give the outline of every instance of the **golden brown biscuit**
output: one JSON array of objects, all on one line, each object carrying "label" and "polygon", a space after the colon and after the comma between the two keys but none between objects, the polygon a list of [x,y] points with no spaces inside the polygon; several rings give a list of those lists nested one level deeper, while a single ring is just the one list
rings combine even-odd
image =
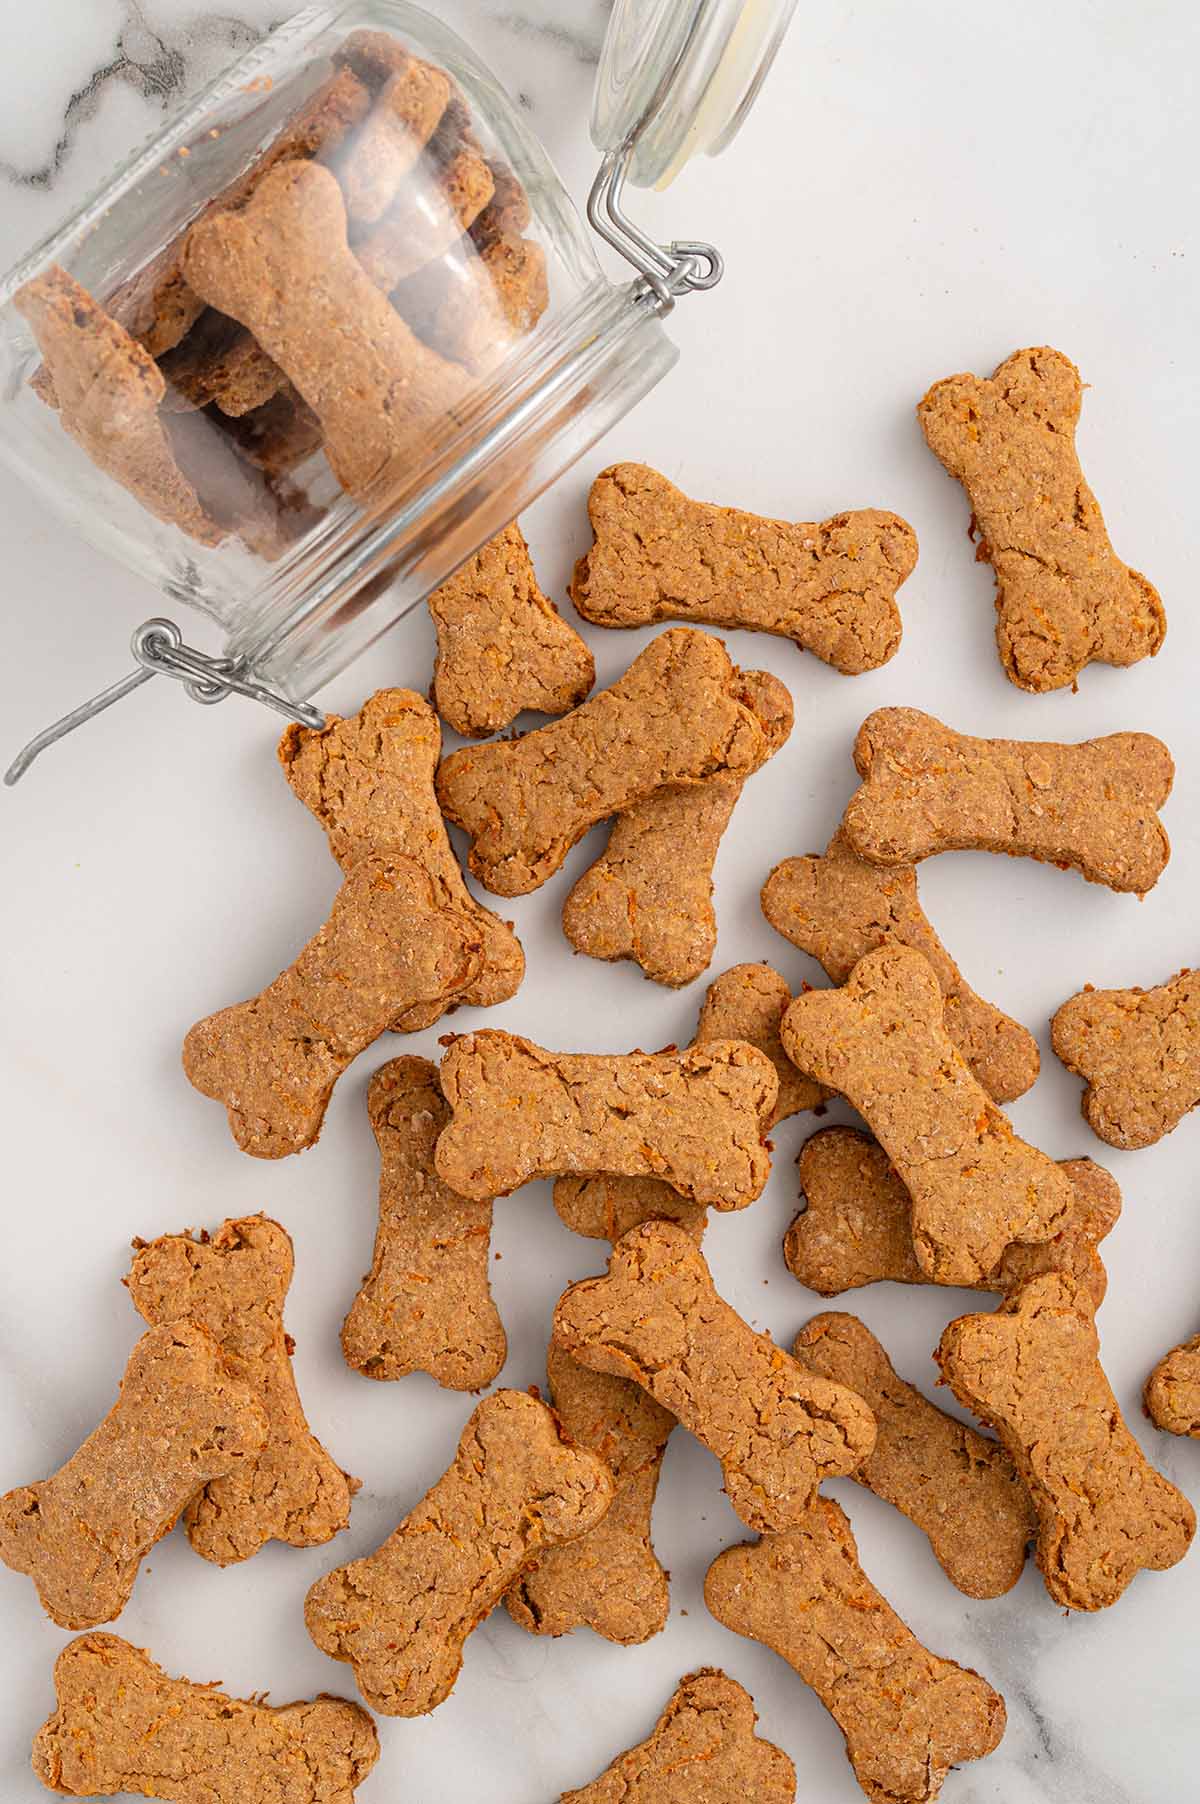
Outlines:
[{"label": "golden brown biscuit", "polygon": [[346,197],[348,213],[356,222],[376,223],[393,203],[403,183],[413,176],[424,148],[433,135],[451,99],[452,84],[446,73],[412,56],[405,56],[385,81],[369,114],[339,159],[337,173]]},{"label": "golden brown biscuit", "polygon": [[519,340],[530,333],[551,303],[546,255],[538,243],[515,234],[478,238],[478,221],[470,234],[463,235],[442,255],[400,282],[392,291],[392,303],[427,345],[479,376],[493,371]]},{"label": "golden brown biscuit", "polygon": [[494,179],[471,125],[469,109],[458,94],[448,104],[420,163],[418,177],[402,185],[385,214],[373,225],[357,229],[352,236],[353,253],[367,277],[385,295],[395,290],[405,279],[449,252],[494,198]]},{"label": "golden brown biscuit", "polygon": [[1174,1434],[1200,1438],[1200,1334],[1174,1349],[1160,1361],[1146,1382],[1144,1397],[1147,1414],[1160,1429]]},{"label": "golden brown biscuit", "polygon": [[1169,981],[1152,989],[1096,990],[1089,985],[1058,1008],[1051,1023],[1053,1049],[1068,1069],[1085,1080],[1082,1111],[1096,1134],[1108,1144],[1126,1150],[1145,1148],[1166,1136],[1200,1101],[1200,973],[1186,968]]}]

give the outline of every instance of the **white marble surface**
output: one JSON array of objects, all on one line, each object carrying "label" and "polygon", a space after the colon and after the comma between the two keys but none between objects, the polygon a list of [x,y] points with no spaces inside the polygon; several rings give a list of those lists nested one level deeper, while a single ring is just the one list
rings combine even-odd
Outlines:
[{"label": "white marble surface", "polygon": [[[924,902],[975,984],[1045,1036],[1051,1010],[1083,982],[1156,982],[1197,957],[1200,622],[1195,604],[1199,135],[1194,106],[1200,15],[1189,0],[1019,0],[988,10],[941,0],[805,0],[775,76],[738,146],[644,207],[667,235],[712,235],[730,259],[725,287],[678,310],[681,369],[527,520],[544,583],[558,595],[586,538],[582,495],[603,458],[644,457],[698,493],[800,518],[864,503],[895,507],[917,525],[923,560],[902,597],[908,635],[890,667],[848,682],[784,644],[734,637],[733,653],[788,680],[798,709],[791,745],[750,787],[720,857],[718,965],[769,957],[795,983],[820,976],[760,920],[756,891],[776,858],[823,845],[853,781],[847,753],[856,724],[875,705],[912,702],[974,731],[1067,739],[1124,727],[1160,730],[1179,759],[1169,871],[1142,905],[1030,864],[963,855],[925,867]],[[303,1553],[273,1546],[241,1570],[205,1566],[177,1533],[156,1549],[117,1628],[173,1669],[283,1698],[351,1682],[305,1639],[299,1603],[314,1576],[375,1544],[443,1469],[469,1404],[421,1377],[374,1387],[342,1365],[336,1331],[369,1256],[375,1217],[376,1156],[362,1106],[366,1077],[395,1046],[376,1048],[339,1087],[319,1149],[276,1167],[243,1159],[178,1070],[178,1042],[192,1019],[261,985],[323,916],[336,879],[322,843],[275,771],[271,720],[236,701],[211,714],[151,689],[53,756],[0,805],[5,860],[0,1070],[7,1207],[0,1289],[0,1488],[52,1471],[104,1413],[139,1324],[120,1284],[129,1240],[264,1207],[293,1232],[299,1267],[287,1314],[311,1422],[365,1486],[338,1545]],[[708,1454],[679,1433],[668,1454],[654,1528],[674,1585],[669,1629],[640,1650],[618,1650],[583,1632],[556,1643],[525,1638],[500,1611],[473,1637],[455,1695],[426,1721],[381,1723],[385,1754],[361,1799],[544,1804],[645,1733],[682,1672],[720,1663],[753,1690],[765,1733],[789,1750],[810,1804],[852,1804],[859,1795],[830,1719],[783,1663],[707,1618],[699,1589],[710,1557],[741,1535]],[[1181,1804],[1197,1796],[1200,1553],[1169,1575],[1146,1575],[1105,1615],[1064,1617],[1031,1571],[1005,1600],[972,1604],[950,1589],[917,1532],[876,1500],[842,1483],[867,1570],[932,1647],[979,1667],[1008,1696],[1009,1731],[997,1755],[948,1779],[947,1804]],[[911,407],[930,380],[1032,342],[1061,345],[1091,380],[1080,443],[1119,549],[1159,583],[1172,618],[1164,655],[1130,672],[1088,671],[1078,693],[1031,699],[1005,683],[991,648],[991,574],[972,563],[963,499],[922,446]],[[229,0],[217,15],[190,0],[42,0],[0,7],[0,259],[16,256],[179,96],[286,9],[286,0]],[[1106,1250],[1113,1282],[1101,1319],[1106,1365],[1135,1432],[1160,1467],[1200,1500],[1200,1446],[1159,1436],[1139,1413],[1140,1384],[1160,1353],[1200,1325],[1199,1120],[1138,1155],[1109,1154],[1078,1118],[1078,1087],[1047,1051],[1042,1081],[1012,1112],[1019,1129],[1057,1155],[1096,1154],[1124,1185],[1125,1214]],[[123,639],[155,600],[72,539],[9,478],[0,488],[8,619],[0,714],[6,748],[124,667]],[[556,1045],[617,1048],[689,1038],[703,985],[677,995],[570,956],[556,924],[562,895],[602,842],[594,835],[545,890],[512,906],[532,960],[526,989],[487,1019]],[[601,0],[438,0],[522,93],[577,197],[586,189],[588,90],[606,11]],[[505,1384],[538,1381],[549,1314],[564,1282],[599,1266],[598,1249],[561,1229],[542,1186],[497,1207],[495,1287],[511,1340]],[[715,1222],[708,1241],[718,1282],[735,1305],[786,1343],[820,1304],[785,1272],[778,1243],[795,1205],[794,1156],[811,1123],[783,1127],[770,1190],[748,1213]],[[42,1618],[27,1582],[1,1571],[0,1796],[33,1804],[27,1744],[50,1704],[49,1664],[66,1638]],[[969,1296],[878,1286],[851,1299],[908,1374],[931,1386],[930,1348]],[[431,633],[416,617],[331,688],[329,704],[349,708],[381,681],[428,683]],[[604,682],[623,669],[641,637],[592,634]]]}]

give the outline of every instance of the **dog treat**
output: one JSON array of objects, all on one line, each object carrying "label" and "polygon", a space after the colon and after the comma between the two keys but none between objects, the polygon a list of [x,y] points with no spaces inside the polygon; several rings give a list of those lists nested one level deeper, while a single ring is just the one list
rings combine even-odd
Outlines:
[{"label": "dog treat", "polygon": [[873,1129],[912,1196],[912,1237],[920,1267],[937,1282],[971,1285],[993,1271],[1010,1241],[1046,1242],[1063,1227],[1072,1203],[1071,1183],[1047,1156],[1018,1138],[1007,1118],[976,1082],[944,1027],[942,996],[935,973],[921,954],[901,946],[885,946],[860,960],[842,990],[812,991],[797,998],[782,1019],[783,1046],[797,1066],[846,1097]]},{"label": "dog treat", "polygon": [[310,1588],[304,1608],[309,1632],[318,1648],[351,1665],[365,1700],[383,1715],[417,1716],[431,1711],[449,1695],[461,1668],[465,1640],[544,1548],[586,1534],[602,1518],[613,1497],[613,1482],[604,1463],[591,1452],[563,1443],[551,1410],[526,1393],[498,1390],[477,1406],[462,1433],[455,1462],[375,1553],[332,1572]]},{"label": "dog treat", "polygon": [[540,1552],[504,1600],[513,1619],[529,1633],[559,1636],[581,1625],[618,1644],[631,1645],[645,1641],[665,1627],[668,1611],[668,1582],[651,1542],[651,1517],[664,1451],[675,1420],[634,1382],[586,1368],[553,1344],[547,1354],[547,1373],[554,1410],[571,1441],[596,1453],[612,1473],[615,1487],[612,1504],[600,1523],[579,1538]]},{"label": "dog treat", "polygon": [[267,403],[236,419],[210,408],[208,415],[233,442],[239,453],[248,463],[260,469],[269,480],[288,475],[322,449],[323,442],[320,421],[289,383]]},{"label": "dog treat", "polygon": [[288,385],[285,375],[241,324],[209,308],[181,344],[163,356],[158,367],[167,384],[166,409],[170,412],[192,412],[214,404],[221,415],[238,419],[267,405]]},{"label": "dog treat", "polygon": [[242,1150],[261,1158],[278,1158],[310,1148],[318,1138],[334,1085],[348,1065],[406,1011],[424,1003],[442,1008],[480,973],[481,947],[476,922],[449,903],[429,875],[413,858],[365,855],[345,879],[328,920],[288,969],[257,997],[208,1017],[190,1030],[183,1049],[184,1071],[196,1089],[226,1106],[232,1135]]},{"label": "dog treat", "polygon": [[263,1409],[250,1390],[232,1374],[211,1337],[200,1328],[187,1324],[150,1329],[137,1343],[125,1368],[118,1399],[106,1418],[53,1477],[9,1492],[0,1502],[0,1560],[33,1579],[44,1609],[58,1626],[71,1629],[89,1628],[118,1616],[129,1600],[141,1561],[174,1524],[187,1503],[210,1481],[231,1474],[262,1451],[269,1431]]},{"label": "dog treat", "polygon": [[1200,973],[1185,968],[1167,983],[1150,989],[1097,990],[1088,985],[1059,1008],[1052,1019],[1052,1045],[1059,1059],[1088,1085],[1082,1099],[1083,1114],[1098,1137],[1116,1148],[1132,1150],[1150,1146],[1172,1131],[1200,1101]]},{"label": "dog treat", "polygon": [[796,1781],[794,1765],[784,1751],[754,1734],[757,1718],[749,1692],[716,1668],[704,1668],[683,1678],[649,1738],[620,1756],[598,1779],[581,1788],[562,1794],[560,1804],[745,1804],[794,1804]]},{"label": "dog treat", "polygon": [[170,1678],[144,1651],[111,1634],[89,1634],[72,1641],[59,1656],[53,1669],[57,1708],[38,1733],[33,1744],[33,1773],[49,1790],[75,1798],[126,1793],[189,1804],[259,1804],[348,1804],[379,1758],[378,1735],[369,1714],[356,1704],[326,1696],[281,1706],[230,1697],[210,1685]]},{"label": "dog treat", "polygon": [[30,325],[43,356],[43,368],[63,428],[95,464],[157,518],[205,546],[218,546],[227,534],[205,510],[196,491],[179,466],[164,427],[160,409],[166,390],[164,378],[148,353],[57,264],[16,292],[13,303]]},{"label": "dog treat", "polygon": [[151,1326],[175,1328],[190,1323],[208,1333],[218,1345],[232,1374],[250,1388],[267,1413],[268,1440],[260,1455],[242,1459],[233,1473],[211,1479],[186,1507],[185,1524],[194,1551],[222,1566],[251,1557],[271,1538],[302,1547],[325,1543],[348,1524],[351,1494],[359,1485],[339,1468],[310,1430],[298,1395],[291,1359],[292,1344],[283,1327],[283,1306],[294,1269],[292,1241],[280,1224],[259,1215],[225,1222],[214,1238],[173,1235],[134,1243],[135,1256],[126,1282],[136,1308]]},{"label": "dog treat", "polygon": [[919,902],[916,872],[911,866],[879,867],[857,856],[840,830],[822,855],[788,859],[777,866],[762,889],[761,902],[765,919],[795,946],[819,960],[834,984],[843,984],[860,958],[883,944],[907,945],[926,957],[942,989],[945,1027],[979,1083],[997,1103],[1015,1100],[1033,1086],[1040,1069],[1037,1041],[1025,1028],[973,992],[926,917]]},{"label": "dog treat", "polygon": [[353,717],[331,717],[322,731],[290,726],[280,740],[279,759],[291,788],[327,832],[332,853],[348,876],[364,852],[399,854],[419,861],[445,904],[470,921],[482,945],[482,967],[461,992],[442,1001],[414,1005],[392,1022],[397,1031],[414,1032],[432,1025],[451,1002],[486,1008],[512,997],[524,979],[524,951],[511,926],[470,896],[445,829],[433,784],[442,742],[439,724],[427,702],[410,690],[379,690]]},{"label": "dog treat", "polygon": [[1144,576],[1123,564],[1114,553],[1098,504],[1083,475],[1074,443],[1084,387],[1077,369],[1062,353],[1042,346],[1013,353],[987,381],[962,373],[934,384],[916,409],[929,448],[966,489],[981,537],[975,557],[992,565],[996,574],[997,646],[1010,681],[1036,694],[1074,684],[1082,668],[1094,661],[1126,667],[1158,652],[1167,628],[1161,597]]},{"label": "dog treat", "polygon": [[869,716],[857,735],[853,760],[864,782],[848,805],[842,829],[852,850],[871,862],[887,866],[905,865],[948,850],[983,850],[1076,868],[1089,881],[1142,895],[1154,885],[1171,855],[1168,838],[1156,813],[1170,795],[1175,768],[1163,742],[1143,733],[1122,733],[1077,744],[981,739],[957,733],[926,714],[907,708],[884,708]]},{"label": "dog treat", "polygon": [[[784,1258],[794,1277],[825,1297],[883,1280],[913,1284],[937,1282],[922,1270],[912,1244],[912,1198],[881,1146],[853,1128],[833,1127],[818,1131],[805,1144],[799,1158],[800,1180],[808,1208],[796,1217],[784,1240]],[[1014,1243],[1005,1248],[995,1268],[967,1287],[1005,1295],[1042,1272],[1060,1271],[1080,1281],[1098,1308],[1108,1283],[1097,1245],[1114,1227],[1121,1211],[1120,1189],[1109,1173],[1086,1158],[1061,1163],[1074,1191],[1071,1211],[1059,1232],[1049,1241],[1035,1245]]]},{"label": "dog treat", "polygon": [[407,278],[449,252],[494,198],[494,180],[471,126],[469,111],[460,97],[450,101],[421,161],[424,178],[402,184],[388,210],[376,224],[353,234],[353,254],[370,281],[385,295],[393,291]]},{"label": "dog treat", "polygon": [[511,167],[500,161],[490,159],[488,165],[493,184],[492,198],[470,228],[470,235],[476,246],[482,250],[499,238],[507,236],[521,236],[532,222],[532,209],[528,193]]},{"label": "dog treat", "polygon": [[584,1236],[616,1242],[627,1232],[649,1220],[672,1221],[700,1245],[708,1223],[708,1205],[687,1200],[661,1179],[592,1174],[581,1177],[558,1177],[553,1186],[554,1207],[566,1227]]},{"label": "dog treat", "polygon": [[676,627],[654,639],[612,687],[597,694],[565,718],[518,739],[462,749],[442,762],[437,791],[444,813],[472,837],[469,865],[486,889],[508,897],[536,890],[559,869],[571,847],[597,822],[632,807],[666,784],[699,782],[722,773],[747,775],[764,761],[764,734],[755,714],[740,699],[741,680],[719,639],[690,629]]},{"label": "dog treat", "polygon": [[451,81],[443,72],[409,55],[386,81],[372,109],[339,162],[338,173],[351,219],[368,224],[376,223],[393,203],[403,183],[416,173],[422,151],[434,133],[451,99]]},{"label": "dog treat", "polygon": [[980,1599],[1001,1596],[1018,1582],[1037,1525],[1029,1495],[1003,1447],[942,1411],[896,1373],[883,1347],[862,1322],[853,1315],[831,1312],[814,1317],[796,1339],[793,1355],[806,1368],[857,1392],[875,1415],[877,1431],[874,1451],[851,1477],[905,1514],[928,1537],[933,1553],[952,1583],[967,1596]]},{"label": "dog treat", "polygon": [[1094,1611],[1115,1603],[1139,1569],[1166,1570],[1183,1558],[1195,1531],[1195,1513],[1183,1495],[1150,1465],[1125,1423],[1099,1360],[1099,1341],[1089,1296],[1074,1280],[1058,1272],[1032,1278],[1004,1300],[996,1314],[961,1316],[944,1330],[936,1358],[956,1397],[996,1431],[1030,1491],[1040,1521],[1036,1557],[1050,1596],[1065,1608]]},{"label": "dog treat", "polygon": [[653,1221],[630,1232],[614,1248],[607,1276],[570,1285],[555,1309],[553,1342],[591,1369],[634,1380],[710,1449],[721,1463],[730,1504],[748,1525],[765,1533],[783,1529],[803,1517],[822,1478],[848,1474],[872,1452],[875,1423],[865,1403],[845,1387],[808,1373],[764,1335],[756,1334],[715,1291],[707,1265],[694,1241],[675,1224]]},{"label": "dog treat", "polygon": [[725,1626],[774,1650],[816,1693],[844,1734],[847,1754],[861,1788],[873,1804],[924,1804],[938,1797],[949,1768],[992,1752],[1007,1726],[1004,1700],[979,1674],[927,1650],[874,1587],[862,1569],[848,1519],[836,1501],[820,1495],[803,1521],[785,1533],[727,1549],[709,1567],[704,1590],[708,1610]]},{"label": "dog treat", "polygon": [[441,1088],[453,1114],[437,1145],[436,1168],[443,1181],[465,1197],[502,1197],[532,1178],[604,1171],[620,1176],[660,1176],[684,1197],[725,1210],[744,1208],[762,1192],[771,1165],[760,1122],[774,1104],[778,1081],[767,1057],[748,1045],[726,1041],[680,1053],[610,1055],[555,1054],[504,1031],[484,1031],[454,1040],[441,1063]]},{"label": "dog treat", "polygon": [[400,468],[424,426],[452,411],[463,399],[470,381],[464,372],[422,345],[371,280],[347,244],[345,207],[336,178],[325,168],[311,162],[291,162],[265,175],[242,211],[204,219],[190,230],[183,255],[186,279],[210,304],[243,323],[321,419],[326,452],[342,488],[359,497]]},{"label": "dog treat", "polygon": [[873,510],[839,514],[819,524],[793,524],[691,500],[660,474],[644,465],[624,463],[602,471],[592,486],[588,506],[596,544],[577,566],[570,594],[580,614],[603,627],[643,626],[670,619],[767,632],[790,639],[845,674],[858,674],[885,664],[900,646],[901,624],[894,593],[917,565],[917,540],[910,526],[895,514]]},{"label": "dog treat", "polygon": [[1145,1385],[1145,1404],[1148,1415],[1160,1429],[1174,1434],[1200,1438],[1200,1334],[1171,1351],[1156,1367]]},{"label": "dog treat", "polygon": [[[577,951],[602,960],[633,960],[653,982],[681,988],[699,977],[710,965],[718,943],[712,873],[720,843],[744,787],[744,776],[721,775],[699,784],[663,788],[628,809],[614,821],[605,852],[576,883],[565,901],[562,918],[565,936]],[[788,739],[793,726],[793,707],[787,688],[767,672],[751,671],[739,675],[739,695],[763,728],[766,758],[773,757]]]},{"label": "dog treat", "polygon": [[561,716],[582,701],[596,680],[592,652],[540,589],[523,534],[515,522],[488,544],[427,600],[439,640],[432,695],[439,715],[463,737],[481,737],[504,729],[525,709]]},{"label": "dog treat", "polygon": [[492,1212],[491,1200],[469,1200],[453,1193],[437,1176],[433,1161],[437,1137],[450,1118],[433,1064],[422,1058],[400,1057],[375,1072],[368,1091],[368,1111],[380,1153],[379,1222],[372,1266],[342,1327],[341,1344],[348,1364],[372,1379],[395,1380],[420,1369],[451,1390],[478,1390],[496,1378],[506,1358],[506,1336],[489,1290],[488,1265]]},{"label": "dog treat", "polygon": [[478,239],[473,231],[459,238],[444,254],[400,282],[392,292],[392,303],[428,346],[478,375],[494,370],[518,339],[529,334],[550,305],[549,278],[545,254],[539,244],[513,233]]}]

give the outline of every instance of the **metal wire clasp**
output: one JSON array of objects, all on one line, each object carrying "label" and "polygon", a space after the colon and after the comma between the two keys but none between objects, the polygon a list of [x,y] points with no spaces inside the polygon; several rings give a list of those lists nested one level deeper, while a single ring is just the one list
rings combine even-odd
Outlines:
[{"label": "metal wire clasp", "polygon": [[623,196],[635,147],[632,138],[605,157],[588,199],[588,219],[594,230],[641,274],[648,288],[655,295],[660,313],[668,313],[682,293],[712,290],[724,275],[724,258],[712,244],[696,241],[673,241],[669,246],[659,245],[632,222],[623,208]]},{"label": "metal wire clasp", "polygon": [[303,703],[294,703],[248,675],[236,660],[213,657],[187,645],[179,628],[167,618],[154,618],[143,623],[132,635],[131,649],[138,668],[36,735],[17,756],[4,775],[4,785],[15,786],[40,753],[160,674],[182,682],[190,699],[209,706],[236,694],[255,700],[301,725],[320,731],[326,724],[322,711]]}]

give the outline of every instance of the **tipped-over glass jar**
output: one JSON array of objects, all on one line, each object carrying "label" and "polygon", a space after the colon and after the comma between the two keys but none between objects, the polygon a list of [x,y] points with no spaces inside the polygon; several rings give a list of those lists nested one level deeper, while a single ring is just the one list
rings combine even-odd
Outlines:
[{"label": "tipped-over glass jar", "polygon": [[435,588],[625,414],[670,369],[677,355],[661,323],[679,295],[719,280],[720,255],[703,243],[656,245],[631,223],[621,203],[625,182],[662,186],[697,152],[723,149],[744,117],[784,32],[796,0],[618,0],[598,77],[592,135],[605,156],[589,205],[590,224],[636,267],[635,281],[616,287],[601,273],[592,241],[525,118],[465,44],[439,21],[403,0],[350,0],[308,8],[243,57],[134,157],[0,286],[0,454],[91,542],[220,625],[226,644],[217,658],[193,650],[169,621],[148,622],[134,637],[135,673],[35,741],[9,775],[13,781],[41,746],[159,671],[180,678],[199,701],[246,692],[306,721],[321,718],[304,700]]}]

